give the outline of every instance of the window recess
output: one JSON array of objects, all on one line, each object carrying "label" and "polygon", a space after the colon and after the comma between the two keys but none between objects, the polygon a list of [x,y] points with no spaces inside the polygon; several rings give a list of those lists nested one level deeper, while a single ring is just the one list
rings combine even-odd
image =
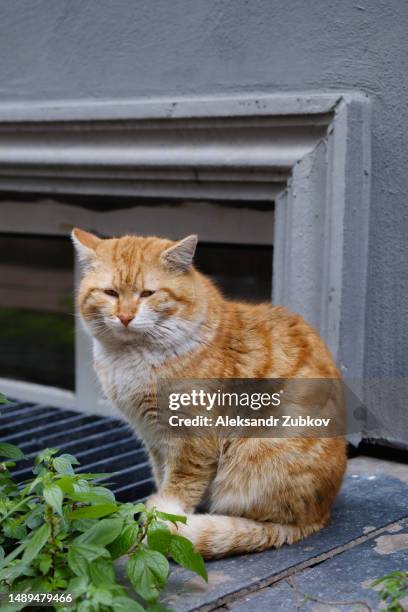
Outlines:
[{"label": "window recess", "polygon": [[[0,105],[0,233],[67,237],[74,224],[109,235],[129,232],[164,235],[175,238],[198,231],[202,242],[199,265],[216,275],[214,263],[218,257],[230,262],[233,251],[243,273],[238,279],[223,268],[219,273],[228,293],[256,293],[256,299],[268,296],[272,284],[272,300],[303,314],[323,335],[346,376],[361,381],[364,368],[365,290],[367,261],[370,166],[369,104],[367,97],[357,92],[296,93],[230,98],[95,102]],[[96,382],[91,367],[89,340],[76,325],[74,406],[83,411],[110,412],[98,398]],[[252,285],[246,262],[252,261],[263,278]]]}]

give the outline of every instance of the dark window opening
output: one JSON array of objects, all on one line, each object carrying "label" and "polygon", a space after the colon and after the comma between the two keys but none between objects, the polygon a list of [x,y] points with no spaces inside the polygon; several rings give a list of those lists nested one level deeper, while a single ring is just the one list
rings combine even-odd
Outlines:
[{"label": "dark window opening", "polygon": [[75,324],[73,287],[74,281],[72,244],[68,238],[58,237],[0,234],[0,275],[2,280],[0,288],[0,376],[8,378],[60,387],[66,389],[74,390],[74,328]]},{"label": "dark window opening", "polygon": [[257,302],[271,300],[272,284],[272,264],[273,250],[272,246],[232,245],[209,243],[199,243],[195,260],[197,268],[212,279],[221,290],[225,297],[230,299]]}]

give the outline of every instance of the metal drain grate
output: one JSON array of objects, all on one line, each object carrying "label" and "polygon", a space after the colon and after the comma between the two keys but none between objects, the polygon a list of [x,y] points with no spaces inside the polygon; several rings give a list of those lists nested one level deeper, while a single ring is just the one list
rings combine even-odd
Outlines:
[{"label": "metal drain grate", "polygon": [[81,414],[70,410],[64,410],[43,405],[15,402],[0,406],[0,440],[20,446],[28,459],[18,463],[17,468],[13,473],[17,481],[21,482],[32,476],[31,465],[36,454],[45,447],[53,447],[76,456],[81,465],[77,467],[76,472],[108,472],[112,474],[108,481],[113,483],[111,487],[119,501],[137,501],[146,497],[153,489],[153,482],[147,456],[140,442],[127,424],[115,419]]}]

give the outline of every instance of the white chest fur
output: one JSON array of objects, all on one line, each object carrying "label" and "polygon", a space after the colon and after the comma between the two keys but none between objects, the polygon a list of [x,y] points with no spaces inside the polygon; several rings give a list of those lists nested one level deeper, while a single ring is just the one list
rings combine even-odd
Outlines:
[{"label": "white chest fur", "polygon": [[158,360],[151,351],[140,347],[122,345],[116,350],[112,346],[107,349],[94,339],[93,346],[95,368],[106,396],[120,409],[127,412],[139,394],[149,392],[154,381],[154,367],[159,365]]},{"label": "white chest fur", "polygon": [[[202,335],[197,332],[203,320],[187,321],[174,319],[166,327],[157,344],[138,342],[126,343],[126,342],[102,344],[97,338],[93,337],[94,366],[105,395],[126,417],[143,437],[148,433],[145,429],[145,411],[148,395],[156,393],[158,379],[167,373],[168,365],[175,357],[186,356],[199,348],[203,339],[208,340],[211,335],[207,332]],[[154,433],[149,431],[149,437]]]},{"label": "white chest fur", "polygon": [[106,397],[118,408],[150,449],[157,448],[161,453],[165,453],[165,432],[157,419],[157,401],[156,397],[158,380],[160,376],[166,368],[165,363],[169,356],[165,351],[153,350],[147,347],[123,345],[116,352],[112,347],[108,349],[95,340],[93,344],[95,369]]}]

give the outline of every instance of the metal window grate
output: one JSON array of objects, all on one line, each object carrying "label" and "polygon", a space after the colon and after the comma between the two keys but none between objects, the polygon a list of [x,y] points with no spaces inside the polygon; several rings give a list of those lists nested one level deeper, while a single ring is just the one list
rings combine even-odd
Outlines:
[{"label": "metal window grate", "polygon": [[108,472],[113,475],[108,479],[119,502],[135,501],[145,498],[153,489],[153,481],[147,456],[140,442],[127,424],[115,419],[81,414],[70,410],[63,410],[44,405],[18,402],[14,402],[0,406],[0,440],[20,446],[28,459],[18,463],[13,473],[18,483],[32,476],[31,468],[34,456],[41,450],[48,447],[53,447],[75,455],[81,464],[76,472]]}]

